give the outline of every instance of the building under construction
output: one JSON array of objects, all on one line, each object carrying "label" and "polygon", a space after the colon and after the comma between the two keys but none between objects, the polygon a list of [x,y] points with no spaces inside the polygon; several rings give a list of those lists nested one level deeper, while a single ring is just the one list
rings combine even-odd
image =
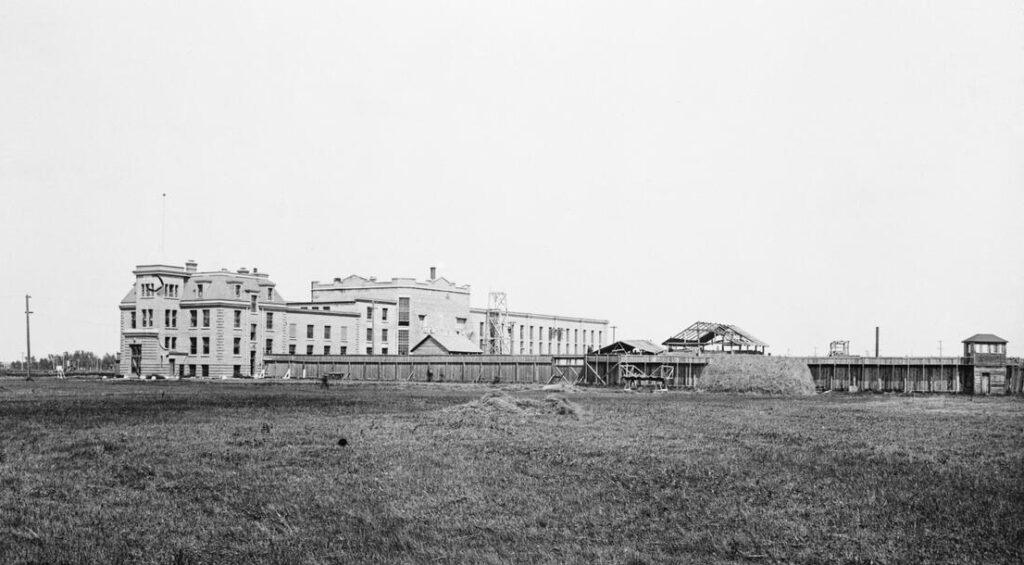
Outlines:
[{"label": "building under construction", "polygon": [[768,345],[735,325],[711,322],[702,322],[698,321],[662,343],[669,351],[690,353],[694,354],[707,353],[752,354],[764,354]]}]

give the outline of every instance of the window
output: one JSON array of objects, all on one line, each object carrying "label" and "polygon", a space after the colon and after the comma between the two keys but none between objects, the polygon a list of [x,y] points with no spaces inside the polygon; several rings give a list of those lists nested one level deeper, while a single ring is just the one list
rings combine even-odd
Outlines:
[{"label": "window", "polygon": [[210,337],[202,337],[202,354],[207,355],[210,353]]},{"label": "window", "polygon": [[170,337],[165,337],[164,340],[164,348],[166,349],[170,349]]},{"label": "window", "polygon": [[197,338],[195,337],[191,337],[190,340],[190,348],[189,352],[193,355],[197,354]]},{"label": "window", "polygon": [[590,330],[590,343],[593,344],[594,342],[594,330]]},{"label": "window", "polygon": [[205,308],[202,312],[203,318],[203,327],[205,328],[209,328],[210,326],[210,310]]},{"label": "window", "polygon": [[296,339],[297,335],[297,325],[293,323],[288,325],[288,330],[289,338],[292,339]]},{"label": "window", "polygon": [[241,310],[233,310],[233,324],[234,328],[241,328]]},{"label": "window", "polygon": [[267,290],[267,300],[269,301],[273,300],[273,287],[268,287]]},{"label": "window", "polygon": [[253,293],[250,297],[250,311],[255,312],[257,311],[257,295]]},{"label": "window", "polygon": [[484,326],[484,322],[480,322],[479,327],[479,336],[482,341],[485,337]]},{"label": "window", "polygon": [[371,328],[367,328],[366,331],[366,341],[371,342],[373,341],[373,329]]},{"label": "window", "polygon": [[312,310],[317,311],[321,310],[319,306],[314,306],[313,305]]},{"label": "window", "polygon": [[465,333],[466,326],[467,322],[467,318],[460,318],[456,317],[456,333],[461,335]]},{"label": "window", "polygon": [[524,339],[524,337],[525,327],[521,325],[519,327],[519,339],[521,343]]},{"label": "window", "polygon": [[234,292],[235,297],[240,297],[241,293],[241,285],[239,284],[233,284]]},{"label": "window", "polygon": [[272,330],[273,328],[273,313],[271,312],[267,312],[266,315],[266,329],[268,330]]},{"label": "window", "polygon": [[373,350],[372,346],[370,347],[366,347],[366,353],[367,355],[371,355],[373,354]]},{"label": "window", "polygon": [[323,337],[326,341],[327,340],[331,339],[331,326],[325,325],[323,331]]},{"label": "window", "polygon": [[388,353],[388,349],[387,347],[383,347],[381,350],[381,354],[383,355],[387,355]]},{"label": "window", "polygon": [[190,364],[189,367],[189,376],[195,377],[197,373],[195,364]]},{"label": "window", "polygon": [[256,341],[257,329],[257,324],[253,323],[250,327],[250,340],[254,342]]},{"label": "window", "polygon": [[398,302],[398,326],[409,326],[410,297],[408,297],[399,297]]},{"label": "window", "polygon": [[172,337],[171,340],[171,348],[172,350],[176,350],[177,348],[177,337]]},{"label": "window", "polygon": [[388,308],[384,307],[386,308],[382,308],[381,317],[383,321],[387,321],[388,317]]},{"label": "window", "polygon": [[325,306],[321,309],[323,309],[323,311],[330,311],[331,309],[331,307],[329,306]]},{"label": "window", "polygon": [[179,290],[179,285],[173,284],[175,285],[165,285],[165,293],[167,297],[177,298]]},{"label": "window", "polygon": [[314,338],[314,325],[310,324],[306,326],[306,337],[310,339]]},{"label": "window", "polygon": [[137,326],[137,315],[136,311],[131,311],[130,314],[130,328],[135,329]]},{"label": "window", "polygon": [[347,346],[340,346],[339,349],[339,355],[346,355],[347,353]]},{"label": "window", "polygon": [[388,330],[389,329],[385,328],[381,330],[381,341],[386,343],[388,340]]},{"label": "window", "polygon": [[209,375],[209,365],[205,364],[201,365],[202,375],[204,377],[208,377]]},{"label": "window", "polygon": [[198,325],[198,310],[190,310],[190,327],[195,329]]},{"label": "window", "polygon": [[327,345],[323,346],[323,354],[326,355],[330,355],[331,351],[331,347],[330,345]]},{"label": "window", "polygon": [[295,355],[296,353],[296,348],[295,344],[289,344],[288,349],[289,356],[290,355]]},{"label": "window", "polygon": [[373,308],[372,306],[368,306],[366,312],[366,318],[368,319],[372,319],[373,317]]},{"label": "window", "polygon": [[177,310],[165,310],[165,326],[169,328],[177,328]]},{"label": "window", "polygon": [[143,324],[142,322],[143,327],[154,327],[154,313],[153,309],[144,309],[143,312]]},{"label": "window", "polygon": [[265,350],[265,354],[272,354],[273,348],[273,339],[266,339]]},{"label": "window", "polygon": [[202,298],[204,290],[204,286],[201,282],[196,285],[196,289],[197,297]]},{"label": "window", "polygon": [[233,368],[233,377],[237,378],[242,376],[241,375],[241,366],[239,365],[234,365]]},{"label": "window", "polygon": [[306,350],[306,354],[309,355],[313,355],[313,345],[307,345]]},{"label": "window", "polygon": [[598,345],[602,344],[603,342],[603,333],[602,331],[598,331]]},{"label": "window", "polygon": [[409,355],[409,330],[406,328],[398,328],[398,355]]},{"label": "window", "polygon": [[233,340],[233,354],[235,355],[239,355],[241,350],[241,338],[237,337],[236,336]]},{"label": "window", "polygon": [[339,338],[341,342],[347,342],[348,340],[348,327],[342,325],[339,329]]},{"label": "window", "polygon": [[141,284],[141,297],[152,297],[154,293],[153,292],[153,284],[149,283]]}]

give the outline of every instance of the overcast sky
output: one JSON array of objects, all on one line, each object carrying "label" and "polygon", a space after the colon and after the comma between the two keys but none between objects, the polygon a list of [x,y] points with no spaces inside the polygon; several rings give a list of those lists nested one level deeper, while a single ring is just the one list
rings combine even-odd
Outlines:
[{"label": "overcast sky", "polygon": [[[621,338],[665,339],[696,320],[735,323],[767,342],[775,354],[824,353],[832,339],[850,339],[854,354],[873,350],[874,326],[882,326],[882,355],[921,355],[956,354],[963,338],[980,331],[1008,338],[1010,354],[1024,355],[1024,9],[1019,1],[826,2],[822,1],[512,2],[54,2],[3,0],[0,14],[0,360],[15,360],[24,350],[24,294],[32,294],[34,354],[79,349],[114,353],[118,347],[118,303],[132,285],[134,265],[195,259],[202,269],[256,267],[269,273],[287,300],[308,300],[310,281],[351,274],[426,278],[430,265],[455,282],[472,284],[474,304],[485,306],[489,290],[506,290],[511,310],[608,318]],[[161,201],[166,192],[166,248],[161,252]]]}]

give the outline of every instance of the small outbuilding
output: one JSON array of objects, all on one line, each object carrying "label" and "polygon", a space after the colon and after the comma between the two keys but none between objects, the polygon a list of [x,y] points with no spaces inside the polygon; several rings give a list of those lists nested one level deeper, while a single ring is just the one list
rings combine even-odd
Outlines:
[{"label": "small outbuilding", "polygon": [[964,356],[971,361],[971,371],[962,384],[965,391],[975,394],[1002,394],[1006,392],[1008,382],[1006,352],[1007,340],[992,334],[976,334],[962,341],[964,345]]},{"label": "small outbuilding", "polygon": [[665,352],[663,348],[648,340],[620,340],[600,348],[591,353],[594,355],[655,355]]},{"label": "small outbuilding", "polygon": [[483,353],[478,346],[464,336],[456,334],[444,334],[440,335],[430,334],[426,336],[410,350],[410,354],[417,355],[479,355]]}]

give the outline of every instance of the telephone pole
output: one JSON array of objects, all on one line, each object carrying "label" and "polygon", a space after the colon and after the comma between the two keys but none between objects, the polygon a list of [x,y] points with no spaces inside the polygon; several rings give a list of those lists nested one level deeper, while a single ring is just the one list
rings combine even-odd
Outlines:
[{"label": "telephone pole", "polygon": [[31,356],[30,333],[30,314],[32,314],[29,305],[30,295],[25,295],[25,301],[26,309],[25,313],[26,317],[26,346],[27,350],[26,361],[26,380],[30,381],[32,380],[31,371]]}]

